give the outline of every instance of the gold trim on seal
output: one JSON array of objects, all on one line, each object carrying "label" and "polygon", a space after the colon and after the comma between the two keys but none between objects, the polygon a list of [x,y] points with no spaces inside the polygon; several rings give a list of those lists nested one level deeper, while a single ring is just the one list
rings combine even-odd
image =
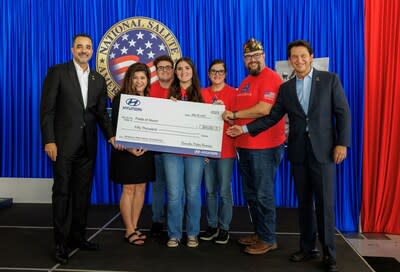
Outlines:
[{"label": "gold trim on seal", "polygon": [[170,29],[160,22],[148,17],[132,17],[115,23],[103,36],[98,47],[96,57],[96,70],[105,78],[107,86],[108,96],[112,99],[114,95],[120,88],[119,84],[112,78],[108,63],[109,61],[109,55],[113,42],[125,33],[132,30],[145,30],[153,33],[165,43],[166,45],[167,52],[175,62],[182,56],[180,45],[177,39]]}]

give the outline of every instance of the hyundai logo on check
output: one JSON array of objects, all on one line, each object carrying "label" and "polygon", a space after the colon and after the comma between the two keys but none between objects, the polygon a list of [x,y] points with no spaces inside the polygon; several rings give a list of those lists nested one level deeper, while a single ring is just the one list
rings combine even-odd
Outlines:
[{"label": "hyundai logo on check", "polygon": [[135,98],[129,98],[126,100],[126,104],[129,106],[133,106],[135,107],[140,105],[141,104],[140,100],[139,100]]}]

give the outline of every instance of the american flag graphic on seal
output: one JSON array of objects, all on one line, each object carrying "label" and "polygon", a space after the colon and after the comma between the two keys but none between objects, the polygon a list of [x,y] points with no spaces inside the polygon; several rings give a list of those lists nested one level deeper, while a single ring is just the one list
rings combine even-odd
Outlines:
[{"label": "american flag graphic on seal", "polygon": [[120,88],[122,84],[125,73],[130,65],[139,62],[147,64],[151,72],[151,84],[157,80],[156,69],[153,64],[154,59],[162,55],[170,55],[174,62],[181,57],[181,50],[178,41],[172,32],[163,24],[155,20],[144,17],[133,17],[121,21],[114,25],[104,34],[97,51],[97,71],[105,77],[107,83],[108,93],[111,99]]}]

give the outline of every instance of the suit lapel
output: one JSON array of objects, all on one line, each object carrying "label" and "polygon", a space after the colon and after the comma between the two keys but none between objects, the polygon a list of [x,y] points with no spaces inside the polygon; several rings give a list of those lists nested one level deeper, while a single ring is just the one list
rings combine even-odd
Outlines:
[{"label": "suit lapel", "polygon": [[95,73],[91,70],[89,74],[88,82],[88,86],[87,103],[87,108],[88,106],[89,108],[90,102],[94,93],[95,81],[96,80]]},{"label": "suit lapel", "polygon": [[297,94],[296,85],[296,76],[289,81],[289,89],[291,90],[290,95],[291,96],[290,101],[293,101],[298,111],[304,115],[305,115],[304,111],[302,107]]},{"label": "suit lapel", "polygon": [[314,68],[313,71],[311,87],[309,103],[308,112],[312,112],[310,111],[312,110],[316,99],[317,93],[317,89],[320,83],[319,71]]},{"label": "suit lapel", "polygon": [[74,94],[77,98],[82,106],[83,107],[84,107],[82,95],[82,93],[79,82],[77,74],[73,61],[72,60],[69,64],[69,76],[73,85],[73,88]]}]

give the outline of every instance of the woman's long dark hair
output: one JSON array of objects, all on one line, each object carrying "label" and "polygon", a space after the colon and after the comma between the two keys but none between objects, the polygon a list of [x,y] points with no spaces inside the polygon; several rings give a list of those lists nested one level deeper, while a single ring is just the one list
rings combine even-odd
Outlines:
[{"label": "woman's long dark hair", "polygon": [[147,84],[144,91],[144,96],[148,96],[150,89],[150,71],[147,65],[142,63],[135,63],[130,66],[129,67],[125,74],[122,87],[119,93],[123,94],[138,95],[140,94],[131,86],[133,86],[133,82],[134,74],[137,72],[144,72],[147,78]]},{"label": "woman's long dark hair", "polygon": [[[188,101],[195,102],[204,102],[201,93],[200,81],[195,67],[191,59],[187,57],[182,57],[176,62],[175,67],[175,74],[179,63],[183,61],[189,64],[193,72],[192,80],[191,84],[186,91]],[[172,84],[169,91],[170,91],[169,95],[179,100],[181,99],[181,91],[180,82],[177,76],[175,76]]]}]

